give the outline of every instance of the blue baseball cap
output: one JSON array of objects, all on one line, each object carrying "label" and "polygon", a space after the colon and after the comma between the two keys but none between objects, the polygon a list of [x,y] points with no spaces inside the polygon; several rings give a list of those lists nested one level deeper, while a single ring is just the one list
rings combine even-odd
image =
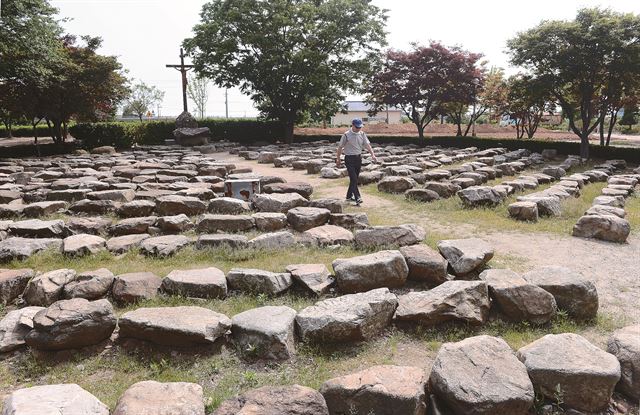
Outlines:
[{"label": "blue baseball cap", "polygon": [[356,118],[352,120],[352,125],[356,127],[357,128],[361,128],[363,126],[363,122],[360,118]]}]

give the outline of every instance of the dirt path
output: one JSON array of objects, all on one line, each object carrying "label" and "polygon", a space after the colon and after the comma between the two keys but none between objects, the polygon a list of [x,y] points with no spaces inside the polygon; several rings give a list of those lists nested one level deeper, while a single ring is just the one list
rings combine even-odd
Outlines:
[{"label": "dirt path", "polygon": [[[540,233],[524,233],[509,231],[480,231],[472,224],[448,225],[426,218],[421,214],[416,213],[413,221],[425,227],[428,232],[455,237],[480,237],[491,243],[495,248],[497,253],[516,262],[514,268],[525,270],[547,265],[560,265],[575,269],[592,279],[595,283],[599,294],[601,311],[616,319],[623,319],[627,322],[640,323],[640,308],[637,303],[640,296],[640,238],[637,233],[631,235],[626,245],[576,238],[569,235],[563,235]],[[303,171],[286,168],[276,168],[270,164],[260,164],[223,153],[213,155],[217,159],[222,159],[234,162],[237,166],[250,167],[258,174],[279,176],[289,181],[300,181],[310,183],[314,188],[314,198],[327,197],[342,198],[346,188],[346,179],[338,180],[327,180]],[[368,193],[362,209],[371,216],[382,210],[386,214],[394,211],[394,202]],[[402,216],[403,220],[411,221],[412,217],[403,212]],[[349,212],[357,208],[348,208]]]}]

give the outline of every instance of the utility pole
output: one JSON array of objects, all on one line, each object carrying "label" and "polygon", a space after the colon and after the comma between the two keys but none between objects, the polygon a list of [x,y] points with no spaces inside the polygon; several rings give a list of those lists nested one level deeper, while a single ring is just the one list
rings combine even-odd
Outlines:
[{"label": "utility pole", "polygon": [[167,64],[166,67],[169,68],[173,68],[181,72],[182,78],[182,84],[183,106],[183,111],[188,113],[187,98],[187,72],[193,68],[194,68],[194,65],[185,65],[184,60],[185,56],[182,48],[180,48],[180,65],[172,64]]},{"label": "utility pole", "polygon": [[228,120],[229,116],[228,101],[228,89],[225,89],[225,116]]}]

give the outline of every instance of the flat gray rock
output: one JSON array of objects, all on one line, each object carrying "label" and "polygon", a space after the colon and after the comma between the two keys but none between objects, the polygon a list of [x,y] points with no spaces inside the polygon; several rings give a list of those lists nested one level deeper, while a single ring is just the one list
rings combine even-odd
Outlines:
[{"label": "flat gray rock", "polygon": [[307,387],[296,385],[288,386],[264,386],[260,388],[251,390],[240,395],[223,402],[211,415],[237,415],[241,414],[280,415],[330,415],[323,397],[318,391]]},{"label": "flat gray rock", "polygon": [[80,273],[76,275],[75,279],[64,286],[63,295],[65,299],[78,298],[84,298],[88,300],[96,300],[107,296],[110,292],[115,278],[112,272],[105,268],[102,268],[97,270]]},{"label": "flat gray rock", "polygon": [[213,267],[208,268],[187,270],[175,270],[170,272],[162,281],[161,287],[164,292],[170,295],[180,295],[188,297],[203,298],[225,298],[227,294],[227,282],[224,273],[220,270]]},{"label": "flat gray rock", "polygon": [[19,309],[8,312],[0,322],[0,353],[5,353],[19,348],[25,346],[25,336],[33,329],[33,318],[38,312],[46,308],[33,306]]},{"label": "flat gray rock", "polygon": [[592,238],[612,242],[625,243],[631,231],[630,223],[626,219],[612,215],[597,215],[594,214],[582,216],[574,226],[572,234],[576,237]]},{"label": "flat gray rock", "polygon": [[406,282],[409,270],[406,262],[400,251],[390,250],[385,251],[381,251],[371,254],[344,259],[335,259],[332,264],[340,291],[347,293],[362,292],[377,288],[385,287],[392,288],[403,286]]},{"label": "flat gray rock", "polygon": [[287,227],[287,217],[284,213],[274,212],[259,212],[252,215],[255,221],[256,227],[259,231],[267,232],[271,232],[278,231]]},{"label": "flat gray rock", "polygon": [[143,300],[155,298],[162,283],[162,279],[150,272],[138,272],[134,273],[123,274],[116,276],[112,288],[112,296],[117,302],[124,303],[132,303]]},{"label": "flat gray rock", "polygon": [[58,301],[47,308],[38,312],[33,319],[33,328],[25,338],[26,344],[35,349],[49,351],[80,348],[98,343],[110,337],[116,326],[117,319],[112,306],[106,299],[91,302],[85,299],[78,298],[76,299]]},{"label": "flat gray rock", "polygon": [[320,296],[328,292],[330,287],[335,281],[328,269],[324,264],[294,264],[286,267],[286,271],[290,273],[296,283],[300,285],[308,292],[312,293],[317,296]]},{"label": "flat gray rock", "polygon": [[59,238],[63,236],[64,232],[64,221],[58,220],[45,221],[38,219],[31,219],[33,220],[18,221],[10,225],[8,230],[11,235],[19,237],[30,238]]},{"label": "flat gray rock", "polygon": [[248,215],[232,215],[210,214],[206,214],[201,217],[197,224],[197,228],[198,232],[205,233],[228,232],[239,232],[251,230],[255,227],[255,222],[254,218]]},{"label": "flat gray rock", "polygon": [[176,382],[161,383],[154,381],[143,381],[131,385],[120,397],[112,415],[158,415],[162,414],[173,415],[205,415],[205,410],[202,387],[196,383]]},{"label": "flat gray rock", "polygon": [[120,331],[118,335],[122,338],[134,338],[162,345],[176,347],[189,347],[201,345],[210,345],[227,332],[231,327],[231,321],[227,316],[202,307],[190,306],[175,307],[141,308],[126,313],[120,318],[119,323]]},{"label": "flat gray rock", "polygon": [[199,236],[195,246],[199,249],[212,248],[221,248],[240,249],[249,248],[248,239],[245,235],[233,234],[204,234]]},{"label": "flat gray rock", "polygon": [[536,324],[543,324],[547,323],[556,315],[557,307],[556,302],[552,294],[537,286],[529,283],[523,278],[514,272],[506,269],[490,269],[481,273],[479,278],[487,283],[491,297],[496,303],[503,314],[508,318],[514,321],[526,321]]},{"label": "flat gray rock", "polygon": [[46,414],[65,415],[109,415],[109,408],[101,402],[94,396],[76,384],[60,384],[56,385],[49,385],[37,386],[16,390],[7,397],[4,402],[4,406],[3,415],[42,415]]},{"label": "flat gray rock", "polygon": [[74,280],[76,276],[76,271],[69,269],[61,269],[48,272],[35,276],[28,282],[23,295],[24,300],[30,305],[44,306],[48,306],[62,298],[64,286]]},{"label": "flat gray rock", "polygon": [[477,415],[508,414],[513,415],[526,415],[534,402],[534,389],[526,368],[518,359],[505,341],[499,338],[483,335],[468,338],[459,342],[443,344],[439,350],[432,368],[429,380],[431,392],[444,401],[456,414]]},{"label": "flat gray rock", "polygon": [[608,341],[607,351],[615,356],[621,364],[621,379],[617,386],[617,389],[632,399],[636,400],[640,399],[640,325],[636,324],[619,329],[612,334]]},{"label": "flat gray rock", "polygon": [[302,232],[326,224],[329,220],[331,212],[327,209],[314,207],[297,207],[289,210],[287,213],[287,219],[292,228],[298,232]]},{"label": "flat gray rock", "polygon": [[301,240],[303,243],[313,246],[325,246],[344,245],[348,245],[352,243],[354,239],[354,236],[352,232],[342,227],[334,225],[321,225],[323,226],[316,227],[303,232]]},{"label": "flat gray rock", "polygon": [[230,289],[251,293],[262,293],[272,295],[280,294],[288,289],[294,283],[290,273],[276,273],[263,270],[253,269],[233,268],[227,273],[227,278]]},{"label": "flat gray rock", "polygon": [[322,386],[320,390],[326,401],[330,414],[346,414],[355,413],[359,414],[394,415],[404,414],[409,415],[426,415],[426,399],[425,392],[428,380],[423,369],[416,367],[404,366],[382,365],[373,367],[354,373],[328,380]]},{"label": "flat gray rock", "polygon": [[400,250],[401,254],[403,255],[409,268],[408,279],[418,281],[425,282],[432,286],[436,286],[447,281],[447,270],[448,262],[436,251],[425,245],[417,244],[401,247]]},{"label": "flat gray rock", "polygon": [[307,199],[297,193],[285,193],[281,194],[277,193],[271,194],[258,194],[254,196],[253,203],[256,209],[261,212],[272,212],[287,213],[289,210],[299,206],[307,206],[309,202]]},{"label": "flat gray rock", "polygon": [[490,304],[487,285],[484,281],[448,281],[428,291],[416,291],[398,296],[399,304],[395,314],[395,321],[400,322],[410,322],[428,326],[436,325],[449,321],[457,321],[475,325],[482,325],[487,320]]},{"label": "flat gray rock", "polygon": [[422,242],[426,236],[426,232],[421,226],[414,224],[405,224],[397,226],[376,226],[365,229],[355,231],[355,242],[358,247],[365,248],[372,248],[384,246],[401,246],[417,244]]},{"label": "flat gray rock", "polygon": [[231,329],[233,342],[240,353],[250,359],[283,360],[289,359],[295,355],[295,321],[296,311],[290,307],[282,306],[264,306],[245,311],[233,316]]},{"label": "flat gray rock", "polygon": [[562,390],[563,402],[565,407],[587,412],[597,412],[607,407],[614,389],[621,376],[620,364],[615,356],[604,351],[595,346],[579,335],[571,333],[566,333],[555,335],[547,335],[519,349],[517,353],[518,357],[525,365],[535,388],[548,398],[553,400],[558,388]]},{"label": "flat gray rock", "polygon": [[567,311],[570,316],[580,319],[590,319],[596,317],[599,306],[598,294],[595,285],[589,280],[579,273],[568,268],[559,266],[547,266],[538,268],[523,274],[523,278],[530,283],[540,287],[554,296],[558,309]]},{"label": "flat gray rock", "polygon": [[266,233],[249,240],[248,247],[255,249],[275,250],[288,248],[296,244],[296,241],[293,234],[288,231],[280,231],[278,232]]},{"label": "flat gray rock", "polygon": [[168,195],[166,196],[162,196],[157,199],[156,207],[156,211],[159,215],[166,216],[177,215],[182,213],[188,216],[195,216],[204,213],[207,209],[207,205],[202,201],[196,197],[173,195]]},{"label": "flat gray rock", "polygon": [[170,256],[192,243],[188,237],[181,235],[168,235],[164,236],[152,237],[143,240],[140,244],[140,250],[143,254],[151,256],[164,257]]},{"label": "flat gray rock", "polygon": [[138,234],[126,235],[110,238],[106,243],[106,247],[111,253],[116,254],[123,254],[127,252],[132,249],[139,247],[142,242],[146,239],[150,237],[150,235],[146,233]]},{"label": "flat gray rock", "polygon": [[106,249],[106,242],[104,238],[95,235],[85,234],[80,234],[74,235],[68,237],[63,240],[62,249],[63,254],[70,256],[75,256],[77,257],[91,254],[95,254]]},{"label": "flat gray rock", "polygon": [[378,335],[390,325],[392,317],[398,303],[397,297],[386,288],[381,288],[362,293],[346,295],[321,301],[300,311],[296,317],[296,322],[299,335],[302,341],[323,342],[330,342],[335,343],[366,340]]},{"label": "flat gray rock", "polygon": [[478,238],[470,238],[468,239],[447,240],[439,241],[437,244],[438,249],[442,255],[446,258],[456,275],[465,275],[477,270],[486,264],[494,256],[494,249],[486,242]]},{"label": "flat gray rock", "polygon": [[246,214],[250,212],[251,208],[249,203],[245,201],[229,197],[222,197],[213,199],[209,202],[208,211],[212,213],[232,215]]},{"label": "flat gray rock", "polygon": [[34,277],[37,274],[31,269],[16,269],[12,270],[9,269],[5,270],[0,270],[0,304],[5,305],[10,304],[23,293],[30,279]]},{"label": "flat gray rock", "polygon": [[38,239],[32,238],[13,237],[0,241],[0,262],[8,262],[12,260],[24,260],[39,252],[47,250],[51,250],[60,251],[62,244],[62,240],[55,238],[42,238]]}]

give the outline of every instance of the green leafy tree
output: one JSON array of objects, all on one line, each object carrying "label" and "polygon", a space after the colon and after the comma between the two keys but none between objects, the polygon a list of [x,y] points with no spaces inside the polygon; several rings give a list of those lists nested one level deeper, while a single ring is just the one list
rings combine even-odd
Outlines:
[{"label": "green leafy tree", "polygon": [[638,118],[639,114],[639,110],[637,102],[632,102],[624,106],[624,112],[622,117],[619,122],[620,125],[627,126],[629,131],[632,126],[638,124],[639,120]]},{"label": "green leafy tree", "polygon": [[189,79],[187,86],[187,95],[194,103],[200,119],[204,119],[206,114],[206,108],[209,97],[208,88],[209,80],[203,77],[194,76]]},{"label": "green leafy tree", "polygon": [[165,93],[154,86],[147,85],[143,82],[140,82],[132,87],[130,96],[126,102],[123,112],[132,114],[138,117],[142,123],[144,116],[163,100]]},{"label": "green leafy tree", "polygon": [[570,129],[581,138],[581,158],[589,159],[589,136],[604,119],[601,113],[607,99],[607,85],[611,79],[625,79],[630,76],[640,77],[640,16],[632,13],[621,13],[595,8],[580,10],[574,21],[546,21],[508,41],[508,47],[513,65],[522,65],[533,77],[543,79],[550,87],[550,91],[562,108],[569,122]]},{"label": "green leafy tree", "polygon": [[545,84],[543,80],[534,78],[530,76],[519,74],[508,79],[508,92],[507,97],[508,105],[506,109],[510,116],[515,121],[516,129],[516,135],[518,139],[522,138],[526,134],[529,139],[533,137],[538,128],[540,123],[544,118],[544,113],[552,113],[555,106],[548,85]]},{"label": "green leafy tree", "polygon": [[294,124],[321,98],[326,97],[326,90],[358,90],[385,42],[384,24],[386,20],[385,11],[373,5],[371,0],[213,0],[203,6],[200,23],[194,27],[194,37],[185,40],[184,46],[193,59],[196,71],[222,87],[239,86],[242,92],[249,94],[264,117],[279,120],[285,125],[285,140],[292,142]]},{"label": "green leafy tree", "polygon": [[320,122],[323,124],[323,128],[327,128],[327,121],[329,121],[331,117],[340,112],[346,113],[346,109],[344,103],[343,104],[344,97],[338,90],[335,89],[331,90],[327,90],[323,96],[315,97],[310,101],[308,113],[311,120],[316,122]]}]

